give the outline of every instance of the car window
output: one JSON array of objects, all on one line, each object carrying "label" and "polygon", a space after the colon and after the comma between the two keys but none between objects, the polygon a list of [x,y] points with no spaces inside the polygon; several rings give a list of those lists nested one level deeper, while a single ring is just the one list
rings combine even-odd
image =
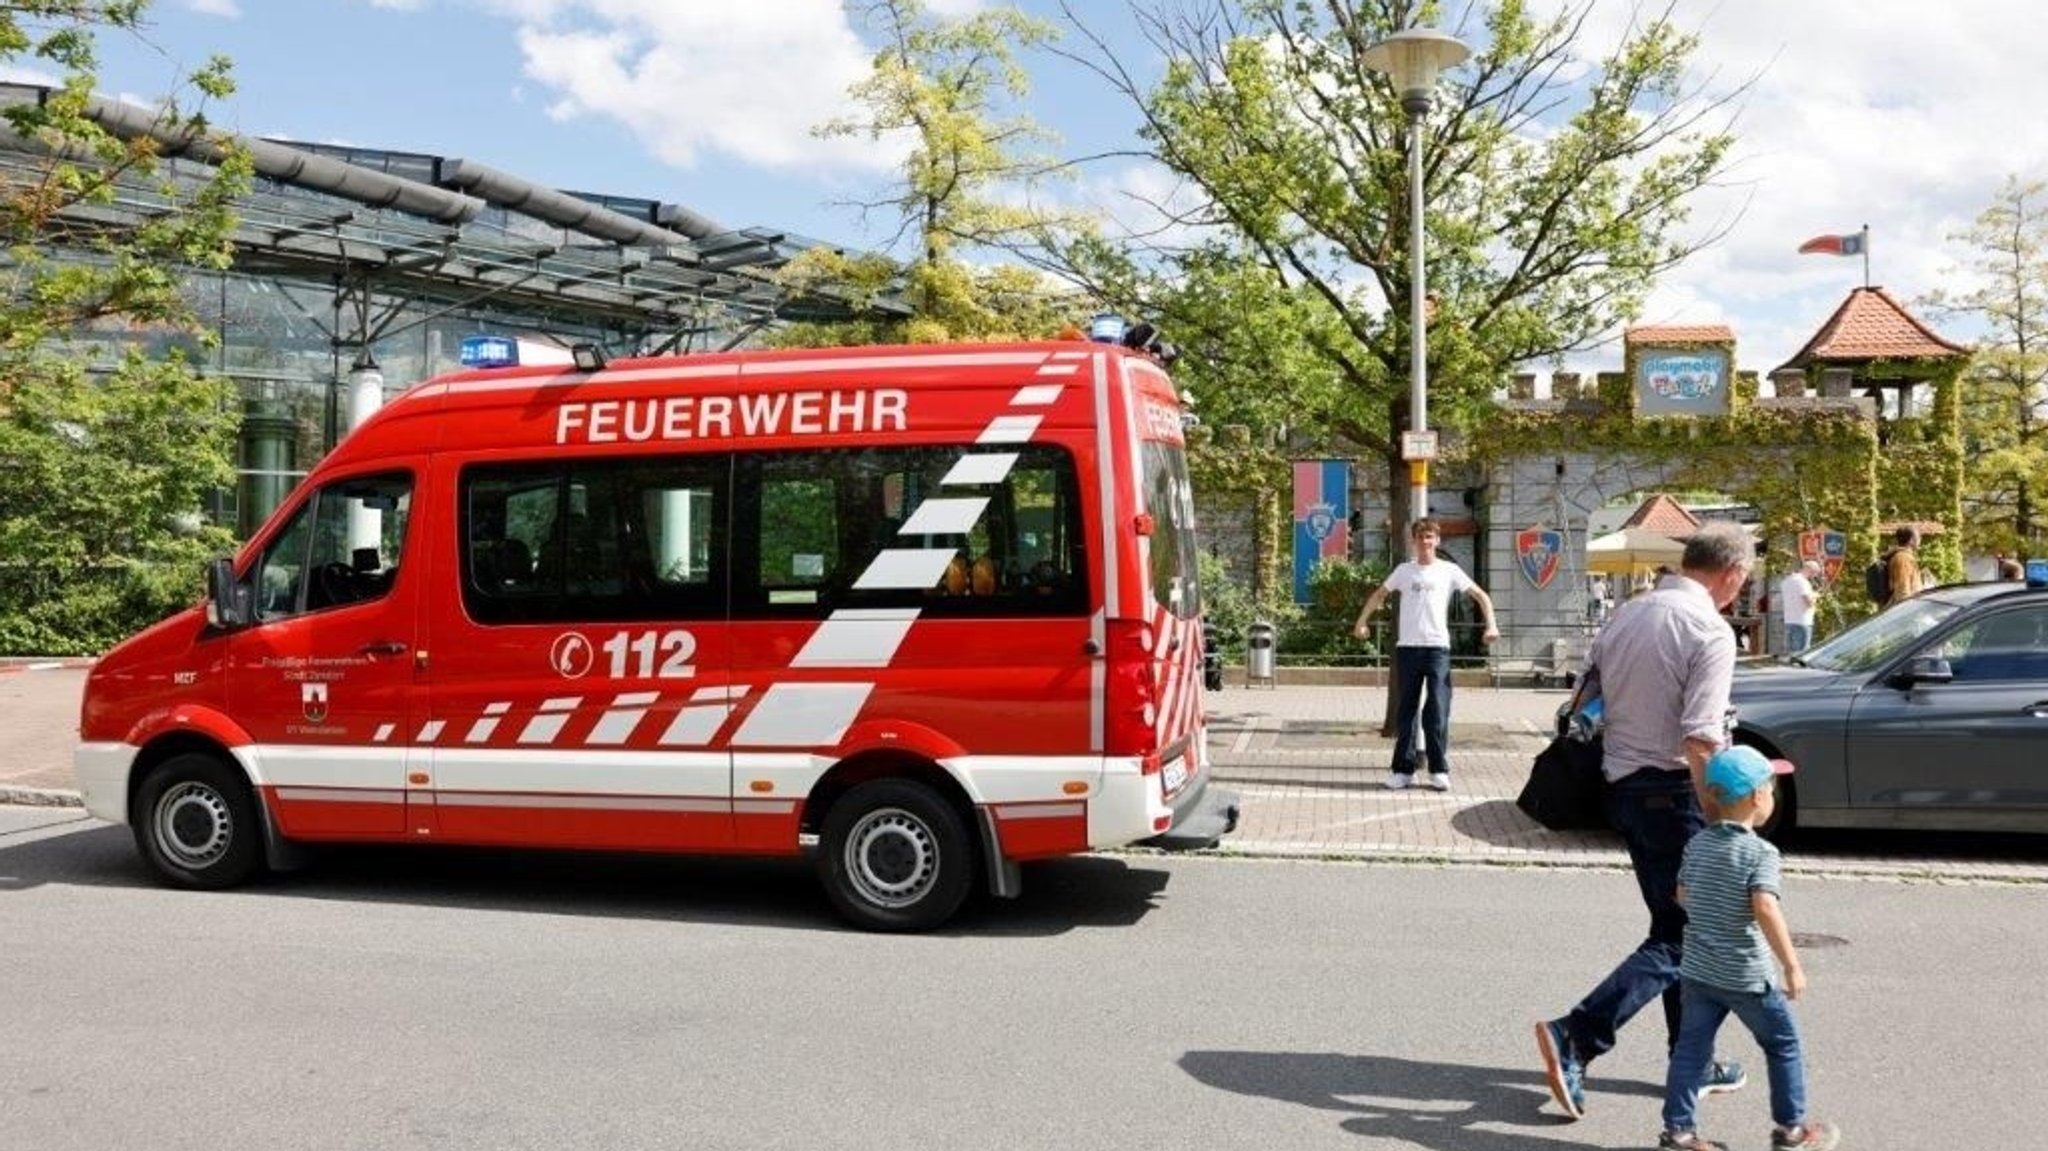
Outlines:
[{"label": "car window", "polygon": [[1799,663],[1832,671],[1855,673],[1872,671],[1896,656],[1912,648],[1921,638],[1960,610],[1959,605],[1939,599],[1920,597],[1898,604],[1849,628],[1837,636],[1799,656]]},{"label": "car window", "polygon": [[2030,679],[2048,681],[2048,605],[2024,605],[1969,621],[1921,654],[1947,659],[1957,682],[1992,682]]}]

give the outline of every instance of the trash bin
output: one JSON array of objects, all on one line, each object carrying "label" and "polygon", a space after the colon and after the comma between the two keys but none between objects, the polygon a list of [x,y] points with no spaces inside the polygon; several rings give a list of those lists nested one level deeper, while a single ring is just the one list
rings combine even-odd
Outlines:
[{"label": "trash bin", "polygon": [[1270,687],[1275,682],[1275,628],[1270,622],[1256,621],[1247,626],[1247,659],[1246,664],[1248,684],[1264,680]]}]

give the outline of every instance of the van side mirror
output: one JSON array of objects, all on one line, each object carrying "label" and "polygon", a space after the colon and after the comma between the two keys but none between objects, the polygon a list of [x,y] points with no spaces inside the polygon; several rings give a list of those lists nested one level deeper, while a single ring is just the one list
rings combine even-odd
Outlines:
[{"label": "van side mirror", "polygon": [[207,616],[209,625],[218,630],[235,630],[249,626],[253,619],[249,588],[236,580],[230,558],[220,557],[210,561],[207,570]]},{"label": "van side mirror", "polygon": [[1931,656],[1915,656],[1891,675],[1890,682],[1893,687],[1907,688],[1917,684],[1934,683],[1950,683],[1954,678],[1952,668],[1947,659]]}]

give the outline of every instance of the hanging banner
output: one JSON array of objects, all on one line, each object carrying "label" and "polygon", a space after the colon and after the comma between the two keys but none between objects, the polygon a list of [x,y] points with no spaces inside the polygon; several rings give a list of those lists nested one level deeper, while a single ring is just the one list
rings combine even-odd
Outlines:
[{"label": "hanging banner", "polygon": [[1821,563],[1825,580],[1829,583],[1835,582],[1846,561],[1847,534],[1822,527],[1803,531],[1798,535],[1798,553],[1801,560],[1813,560]]},{"label": "hanging banner", "polygon": [[1518,532],[1515,538],[1518,567],[1525,578],[1538,590],[1546,588],[1555,577],[1560,567],[1563,542],[1562,532],[1539,525]]},{"label": "hanging banner", "polygon": [[1316,563],[1323,559],[1346,559],[1349,554],[1349,462],[1341,460],[1297,461],[1294,466],[1294,599],[1303,604],[1310,600],[1309,577]]}]

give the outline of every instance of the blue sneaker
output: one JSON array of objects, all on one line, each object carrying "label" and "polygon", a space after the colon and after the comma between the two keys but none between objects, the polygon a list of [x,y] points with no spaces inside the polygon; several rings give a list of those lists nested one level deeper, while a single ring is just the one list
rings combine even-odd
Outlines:
[{"label": "blue sneaker", "polygon": [[1733,1092],[1743,1088],[1747,1082],[1747,1075],[1740,1063],[1733,1060],[1721,1061],[1717,1060],[1710,1067],[1708,1075],[1700,1090],[1701,1097]]},{"label": "blue sneaker", "polygon": [[1562,1023],[1556,1020],[1535,1023],[1534,1034],[1544,1066],[1546,1082],[1553,1097],[1570,1118],[1577,1119],[1584,1115],[1583,1065],[1572,1053],[1569,1037]]}]

